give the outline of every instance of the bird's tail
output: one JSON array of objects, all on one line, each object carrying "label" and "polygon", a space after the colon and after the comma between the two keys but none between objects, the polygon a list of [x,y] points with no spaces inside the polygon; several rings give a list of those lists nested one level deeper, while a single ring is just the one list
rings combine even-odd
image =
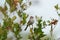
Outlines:
[{"label": "bird's tail", "polygon": [[28,27],[28,24],[24,30],[26,31]]}]

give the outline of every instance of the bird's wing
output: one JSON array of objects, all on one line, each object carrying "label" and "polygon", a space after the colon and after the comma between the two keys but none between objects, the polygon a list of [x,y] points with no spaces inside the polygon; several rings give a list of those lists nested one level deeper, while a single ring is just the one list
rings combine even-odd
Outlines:
[{"label": "bird's wing", "polygon": [[30,19],[27,24],[30,25],[31,23]]}]

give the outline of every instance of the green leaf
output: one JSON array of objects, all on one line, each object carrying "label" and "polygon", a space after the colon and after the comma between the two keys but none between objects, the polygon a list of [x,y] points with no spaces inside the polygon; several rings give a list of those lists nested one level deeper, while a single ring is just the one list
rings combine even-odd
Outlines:
[{"label": "green leaf", "polygon": [[7,10],[8,9],[6,5],[5,5],[4,9]]},{"label": "green leaf", "polygon": [[13,4],[14,0],[6,0],[6,1],[11,7]]},{"label": "green leaf", "polygon": [[23,0],[19,0],[19,3],[22,4]]},{"label": "green leaf", "polygon": [[51,25],[49,19],[47,22],[49,26]]},{"label": "green leaf", "polygon": [[33,3],[29,2],[29,6],[30,5]]},{"label": "green leaf", "polygon": [[11,20],[14,21],[16,18],[16,16],[13,16]]},{"label": "green leaf", "polygon": [[12,5],[10,9],[10,12],[12,12],[16,10],[17,9],[15,5]]},{"label": "green leaf", "polygon": [[6,1],[10,6],[10,12],[12,12],[16,10],[17,9],[15,3],[14,5],[14,0],[6,0]]},{"label": "green leaf", "polygon": [[34,28],[34,33],[37,34],[38,33],[38,29],[36,28]]},{"label": "green leaf", "polygon": [[7,10],[8,9],[6,5],[5,4],[4,8],[0,7],[0,10],[4,16],[7,16],[6,12]]},{"label": "green leaf", "polygon": [[60,16],[60,14],[57,15]]},{"label": "green leaf", "polygon": [[43,23],[44,29],[46,25],[46,22],[44,20]]},{"label": "green leaf", "polygon": [[2,13],[6,12],[7,8],[8,9],[6,5],[5,5],[3,9],[0,5],[0,11],[4,12]]},{"label": "green leaf", "polygon": [[49,19],[47,22],[50,23]]},{"label": "green leaf", "polygon": [[27,15],[28,14],[24,13],[22,15],[23,20],[23,24],[27,23],[26,22]]},{"label": "green leaf", "polygon": [[22,10],[26,10],[27,9],[27,5],[25,3],[21,5]]},{"label": "green leaf", "polygon": [[22,15],[20,11],[18,11],[18,16],[21,17],[22,17]]},{"label": "green leaf", "polygon": [[57,4],[54,6],[56,10],[60,9],[58,8],[58,4]]},{"label": "green leaf", "polygon": [[0,11],[3,9],[0,5]]}]

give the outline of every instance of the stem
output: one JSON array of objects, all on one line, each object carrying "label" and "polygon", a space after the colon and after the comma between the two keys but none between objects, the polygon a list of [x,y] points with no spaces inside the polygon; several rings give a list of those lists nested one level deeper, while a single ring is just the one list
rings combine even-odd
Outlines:
[{"label": "stem", "polygon": [[51,35],[52,37],[53,28],[51,24]]},{"label": "stem", "polygon": [[53,35],[53,27],[51,23],[51,33],[50,31],[51,35],[51,40],[54,40],[52,39]]},{"label": "stem", "polygon": [[57,9],[57,13],[58,15],[58,11]]}]

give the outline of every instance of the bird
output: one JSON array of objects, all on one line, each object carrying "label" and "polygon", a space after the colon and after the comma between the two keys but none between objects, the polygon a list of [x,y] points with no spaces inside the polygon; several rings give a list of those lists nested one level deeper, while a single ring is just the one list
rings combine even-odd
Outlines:
[{"label": "bird", "polygon": [[30,18],[28,22],[27,21],[27,25],[25,29],[24,30],[26,31],[28,27],[28,26],[32,25],[33,26],[34,21],[34,17],[32,16],[30,16]]}]

